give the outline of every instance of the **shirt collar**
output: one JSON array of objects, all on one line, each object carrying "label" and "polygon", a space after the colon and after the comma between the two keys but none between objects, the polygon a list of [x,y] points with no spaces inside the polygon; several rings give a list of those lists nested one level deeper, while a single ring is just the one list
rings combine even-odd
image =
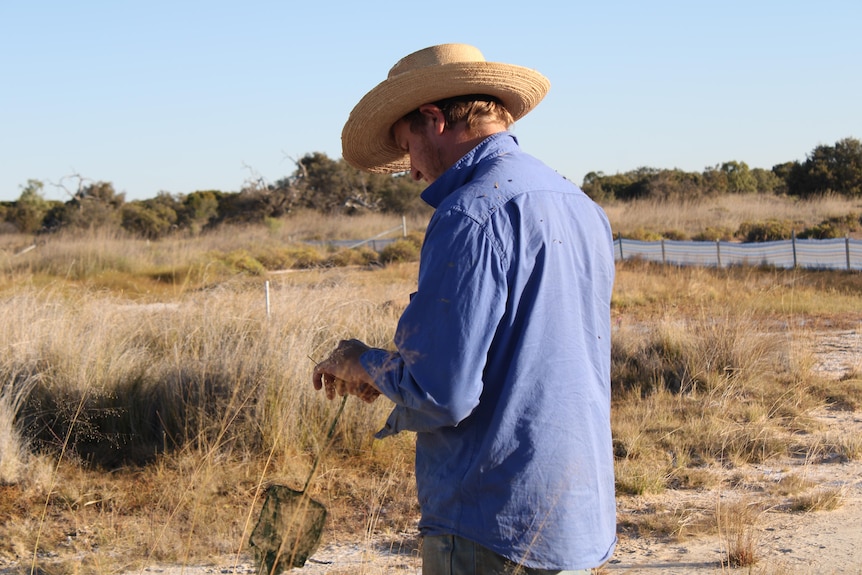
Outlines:
[{"label": "shirt collar", "polygon": [[519,146],[516,136],[508,131],[503,131],[491,135],[477,145],[431,184],[422,192],[421,198],[432,207],[437,208],[445,197],[471,180],[475,171],[476,166],[486,159],[517,150]]}]

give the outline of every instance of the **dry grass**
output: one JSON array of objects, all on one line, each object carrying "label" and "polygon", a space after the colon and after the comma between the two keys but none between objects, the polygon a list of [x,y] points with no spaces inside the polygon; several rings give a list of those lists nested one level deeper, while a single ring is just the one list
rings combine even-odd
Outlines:
[{"label": "dry grass", "polygon": [[800,512],[825,511],[830,511],[839,508],[844,500],[845,488],[841,487],[826,488],[818,488],[812,491],[796,496],[792,498],[789,506],[790,510]]},{"label": "dry grass", "polygon": [[[398,317],[415,285],[415,262],[377,267],[334,267],[328,249],[302,246],[296,238],[367,237],[401,222],[305,218],[152,243],[96,234],[50,242],[19,256],[13,255],[26,239],[5,238],[0,256],[0,351],[0,561],[21,558],[50,572],[102,573],[137,568],[156,560],[187,564],[217,555],[244,555],[265,486],[275,482],[301,488],[337,406],[310,389],[310,369],[343,337],[357,337],[377,346],[389,347]],[[783,457],[859,459],[862,448],[859,438],[819,435],[811,413],[823,407],[856,411],[862,402],[857,369],[837,382],[814,375],[807,341],[822,326],[856,325],[862,308],[862,278],[857,274],[773,270],[673,268],[627,261],[619,266],[614,298],[613,421],[618,493],[637,511],[621,517],[621,535],[681,538],[709,532],[724,533],[729,562],[742,565],[757,558],[757,544],[750,532],[758,517],[681,503],[670,508],[649,499],[669,489],[681,492],[723,488],[731,471]],[[405,435],[379,442],[370,439],[388,413],[384,400],[370,406],[349,401],[310,492],[331,510],[326,540],[401,532],[414,526],[417,511],[412,475],[412,437]],[[767,491],[769,505],[824,510],[841,496],[802,481],[787,479]],[[248,263],[318,248],[326,265],[276,274]],[[264,281],[270,283],[270,315],[265,314]]]},{"label": "dry grass", "polygon": [[723,565],[731,568],[750,567],[756,564],[760,558],[758,548],[758,522],[763,511],[759,504],[745,500],[742,500],[723,505],[719,504],[716,512],[717,528],[723,543],[724,558]]},{"label": "dry grass", "polygon": [[[365,265],[381,258],[366,245],[349,251],[328,242],[373,238],[386,231],[385,238],[394,239],[401,237],[402,218],[377,214],[360,217],[335,216],[327,218],[314,212],[293,214],[282,220],[273,220],[264,225],[232,226],[207,232],[197,236],[177,236],[154,242],[135,239],[122,234],[98,230],[36,237],[19,236],[0,236],[0,290],[14,289],[23,282],[37,287],[64,285],[121,293],[126,297],[159,301],[180,296],[188,291],[221,285],[240,276],[261,277],[274,270]],[[413,216],[406,221],[409,243],[419,242],[426,223]]]},{"label": "dry grass", "polygon": [[682,239],[688,239],[708,232],[717,233],[719,237],[725,234],[733,234],[743,223],[776,220],[790,222],[798,232],[818,224],[831,217],[843,217],[849,213],[862,211],[862,202],[839,196],[834,196],[808,201],[770,195],[757,195],[745,196],[724,195],[715,197],[682,202],[645,199],[615,203],[605,207],[615,233],[628,237],[646,237],[655,236]]},{"label": "dry grass", "polygon": [[[614,385],[613,426],[618,495],[623,507],[620,520],[622,536],[681,540],[695,535],[718,534],[723,542],[726,566],[750,567],[758,562],[757,520],[763,510],[804,512],[830,509],[841,503],[842,488],[823,487],[803,477],[786,476],[777,484],[762,477],[733,476],[753,464],[801,458],[812,463],[859,460],[859,438],[851,432],[825,435],[813,415],[824,408],[857,411],[860,385],[855,370],[836,380],[816,374],[810,344],[826,326],[841,329],[858,326],[862,280],[858,274],[825,274],[740,268],[727,270],[668,267],[629,262],[619,266],[614,303],[615,324],[612,371]],[[687,492],[722,492],[727,485],[742,493],[745,502],[710,511],[691,501],[674,504]],[[636,501],[651,501],[646,510],[638,510]]]},{"label": "dry grass", "polygon": [[10,377],[11,382],[0,385],[0,484],[15,484],[25,476],[29,441],[15,424],[15,418],[32,387],[32,381],[26,381],[15,384],[11,383],[18,379],[14,377]]},{"label": "dry grass", "polygon": [[[398,314],[406,303],[415,270],[392,266],[377,272],[354,270],[314,270],[270,277],[270,316],[265,315],[264,278],[239,276],[215,286],[181,292],[158,304],[64,280],[40,287],[17,282],[0,299],[5,328],[0,336],[0,373],[7,384],[0,398],[4,434],[0,483],[10,486],[0,496],[0,558],[83,553],[86,559],[71,559],[67,567],[54,565],[51,570],[115,571],[125,561],[183,561],[243,551],[264,486],[277,481],[300,489],[332,417],[334,407],[310,387],[311,358],[320,358],[342,338],[355,335],[381,347],[389,344]],[[403,530],[415,518],[409,436],[373,443],[371,437],[389,412],[382,401],[370,407],[349,401],[331,449],[324,459],[311,493],[329,506],[337,531],[354,533],[374,526]],[[121,239],[112,249],[124,251],[128,240]]]}]

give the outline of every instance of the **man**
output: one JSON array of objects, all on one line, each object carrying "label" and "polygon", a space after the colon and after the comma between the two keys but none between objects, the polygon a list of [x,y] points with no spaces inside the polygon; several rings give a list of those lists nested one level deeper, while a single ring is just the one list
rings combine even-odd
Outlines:
[{"label": "man", "polygon": [[378,439],[403,431],[417,432],[416,475],[420,504],[424,575],[586,572],[608,560],[616,543],[613,462],[610,423],[610,304],[614,267],[611,230],[604,214],[579,188],[522,150],[508,127],[538,104],[550,87],[546,77],[528,68],[486,61],[478,49],[459,43],[423,49],[402,59],[354,108],[342,132],[343,157],[355,167],[374,172],[410,171],[413,178],[429,183],[421,197],[435,208],[421,252],[418,287],[397,325],[394,351],[370,348],[357,340],[345,340],[313,371],[313,384],[330,398],[350,393],[372,402],[381,393],[395,405]]}]

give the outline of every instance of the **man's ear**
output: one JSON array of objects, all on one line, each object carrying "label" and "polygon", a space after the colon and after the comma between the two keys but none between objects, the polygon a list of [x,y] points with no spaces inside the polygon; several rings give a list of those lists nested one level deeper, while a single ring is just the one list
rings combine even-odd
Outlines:
[{"label": "man's ear", "polygon": [[433,132],[439,135],[443,133],[445,129],[445,117],[439,107],[434,104],[423,104],[418,109],[420,113],[424,116],[428,124],[431,128]]}]

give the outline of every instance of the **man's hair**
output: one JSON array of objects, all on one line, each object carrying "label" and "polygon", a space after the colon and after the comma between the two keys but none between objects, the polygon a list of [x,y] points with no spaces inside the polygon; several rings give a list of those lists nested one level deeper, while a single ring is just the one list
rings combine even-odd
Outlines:
[{"label": "man's hair", "polygon": [[[484,123],[501,122],[508,128],[514,123],[513,117],[500,100],[492,96],[475,94],[449,98],[433,102],[442,112],[445,119],[445,127],[450,128],[464,120],[468,130],[472,132]],[[418,109],[406,114],[403,119],[409,122],[411,131],[420,132],[426,120]]]}]

